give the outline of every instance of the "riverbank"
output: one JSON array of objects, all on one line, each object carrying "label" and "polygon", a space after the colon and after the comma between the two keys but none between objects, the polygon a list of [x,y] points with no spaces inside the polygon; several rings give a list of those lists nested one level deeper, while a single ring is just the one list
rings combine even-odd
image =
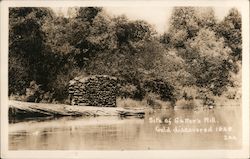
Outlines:
[{"label": "riverbank", "polygon": [[[74,106],[65,104],[39,103],[23,102],[21,101],[9,100],[9,117],[10,121],[14,120],[35,119],[41,117],[43,118],[46,117],[50,118],[68,116],[120,116],[124,117],[127,116],[144,117],[146,109],[167,109],[171,108],[178,109],[195,109],[193,110],[201,109],[214,108],[212,107],[208,107],[203,104],[202,100],[178,100],[173,107],[170,102],[165,102],[158,100],[154,100],[153,104],[148,102],[144,100],[142,101],[138,101],[130,99],[118,99],[117,103],[118,107],[105,107],[83,106]],[[215,103],[216,107],[241,106],[241,100],[235,100],[223,98],[215,98]]]},{"label": "riverbank", "polygon": [[53,104],[37,103],[33,103],[17,101],[10,100],[8,104],[9,104],[9,118],[10,120],[15,119],[25,119],[29,118],[46,117],[52,117],[73,116],[134,116],[143,117],[145,113],[145,108],[133,108],[111,107],[104,107],[82,106],[74,106],[63,104]]}]

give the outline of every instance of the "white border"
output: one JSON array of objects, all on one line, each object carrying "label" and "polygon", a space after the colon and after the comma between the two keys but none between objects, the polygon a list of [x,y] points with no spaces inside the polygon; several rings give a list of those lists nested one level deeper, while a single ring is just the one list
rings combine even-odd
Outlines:
[{"label": "white border", "polygon": [[[1,157],[4,158],[77,158],[87,158],[91,159],[96,158],[107,158],[111,159],[122,158],[146,158],[193,158],[245,158],[249,158],[249,3],[247,0],[237,1],[200,1],[196,0],[168,1],[134,1],[130,0],[122,1],[114,1],[106,0],[104,1],[89,0],[85,1],[2,1],[1,4]],[[242,100],[242,134],[242,149],[238,150],[161,150],[139,151],[65,151],[9,151],[8,148],[8,78],[8,13],[8,7],[58,7],[91,6],[115,6],[149,6],[153,7],[162,6],[170,7],[175,6],[203,6],[226,7],[234,7],[241,8],[242,14],[242,24],[243,46],[243,62],[242,89],[243,93]]]}]

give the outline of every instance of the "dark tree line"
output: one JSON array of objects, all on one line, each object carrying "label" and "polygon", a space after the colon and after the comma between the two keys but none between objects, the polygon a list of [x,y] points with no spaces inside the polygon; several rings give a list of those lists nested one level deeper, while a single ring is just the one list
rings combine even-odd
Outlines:
[{"label": "dark tree line", "polygon": [[[211,91],[215,95],[219,95],[226,91],[227,87],[232,85],[231,76],[232,72],[237,73],[241,64],[242,55],[241,16],[237,9],[231,9],[226,17],[221,22],[217,19],[212,8],[175,7],[173,11],[169,24],[169,29],[163,35],[159,35],[152,25],[142,20],[130,20],[125,16],[119,16],[115,17],[111,16],[105,12],[105,8],[96,7],[78,8],[70,8],[68,17],[57,15],[49,8],[10,8],[9,19],[9,95],[14,94],[22,95],[27,93],[26,88],[30,87],[31,81],[35,81],[38,85],[42,93],[49,93],[55,100],[64,100],[67,96],[67,85],[70,79],[83,74],[87,75],[104,74],[118,77],[122,82],[121,87],[132,86],[136,90],[134,95],[128,90],[132,98],[142,99],[147,91],[155,92],[164,98],[172,99],[175,94],[184,86],[193,86]],[[150,88],[144,89],[144,85],[153,86]]]}]

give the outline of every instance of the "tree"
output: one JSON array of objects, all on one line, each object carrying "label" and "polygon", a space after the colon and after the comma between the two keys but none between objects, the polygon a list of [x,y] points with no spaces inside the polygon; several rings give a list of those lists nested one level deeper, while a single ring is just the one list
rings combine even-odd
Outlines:
[{"label": "tree", "polygon": [[227,16],[224,18],[222,22],[220,22],[217,28],[217,32],[220,36],[224,38],[225,40],[226,45],[232,50],[231,57],[233,61],[241,61],[242,59],[242,28],[241,15],[239,11],[235,8],[232,8],[229,12]]},{"label": "tree", "polygon": [[188,67],[189,72],[196,78],[196,84],[198,87],[205,88],[212,91],[216,95],[220,95],[226,88],[229,83],[230,76],[229,75],[230,69],[230,65],[229,56],[231,52],[230,48],[226,47],[222,38],[217,38],[214,31],[207,29],[202,29],[198,32],[197,36],[192,39],[190,39],[186,45],[187,51],[186,62],[189,64]]},{"label": "tree", "polygon": [[101,7],[80,7],[78,10],[77,14],[76,12],[76,17],[77,19],[81,19],[81,21],[86,22],[91,24],[96,16],[99,15],[97,14],[103,10]]},{"label": "tree", "polygon": [[25,89],[28,85],[28,81],[32,80],[30,79],[28,74],[29,70],[28,71],[29,66],[27,61],[23,58],[15,55],[16,56],[14,56],[10,54],[9,57],[9,62],[8,60],[9,66],[8,70],[9,86],[9,95],[12,94],[25,94]]},{"label": "tree", "polygon": [[67,40],[70,45],[74,46],[77,50],[74,55],[76,61],[78,66],[82,69],[86,69],[90,62],[92,57],[93,57],[100,52],[110,49],[114,48],[115,43],[116,41],[112,33],[113,31],[111,18],[106,14],[102,8],[98,7],[81,7],[76,10],[75,17],[69,18],[67,33],[70,36]]},{"label": "tree", "polygon": [[77,75],[81,71],[77,65],[74,55],[80,52],[75,46],[69,43],[69,39],[73,36],[67,33],[71,28],[69,21],[69,19],[62,16],[58,16],[47,22],[42,26],[43,31],[46,33],[45,38],[45,47],[46,51],[44,51],[44,60],[43,60],[46,64],[46,69],[51,71],[47,72],[49,79],[46,84],[47,87],[50,92],[53,92],[53,97],[57,100],[62,100],[67,98],[67,84],[71,79],[73,75]]},{"label": "tree", "polygon": [[185,42],[187,39],[195,36],[199,29],[199,26],[197,20],[195,9],[194,7],[175,7],[173,10],[170,20],[170,26],[168,32],[170,39],[170,43],[171,43],[173,47],[183,47]]},{"label": "tree", "polygon": [[110,46],[103,48],[103,51],[96,53],[93,57],[87,68],[88,74],[105,74],[118,77],[120,79],[126,84],[131,86],[132,85],[137,89],[135,97],[141,99],[143,93],[141,89],[142,85],[142,80],[152,72],[153,72],[156,67],[157,62],[156,61],[161,58],[163,49],[156,36],[155,31],[151,25],[143,21],[136,20],[136,21],[129,20],[123,16],[113,18],[109,24],[110,29],[106,29],[105,34],[100,34],[96,37],[100,38],[107,33],[110,34],[103,40],[103,46]]},{"label": "tree", "polygon": [[[157,47],[156,43],[153,37],[153,30],[150,25],[142,21],[130,21],[123,17],[120,17],[113,19],[115,24],[114,24],[109,31],[108,29],[110,38],[106,40],[102,40],[108,45],[113,44],[110,49],[108,47],[94,56],[93,60],[90,64],[88,69],[89,73],[99,74],[103,74],[116,75],[120,77],[133,78],[139,79],[136,76],[140,74],[140,70],[146,69],[152,65],[155,56],[158,52],[156,51]],[[112,31],[113,30],[116,32],[112,33]]]},{"label": "tree", "polygon": [[197,21],[200,29],[201,28],[209,28],[209,29],[214,31],[216,26],[218,22],[218,19],[216,18],[214,9],[211,7],[198,7],[200,8],[196,8],[196,13]]},{"label": "tree", "polygon": [[202,8],[194,7],[175,7],[173,10],[172,14],[169,21],[170,25],[167,33],[164,33],[161,40],[163,43],[169,47],[180,48],[184,48],[186,44],[184,44],[187,40],[192,38],[196,36],[198,32],[201,28],[209,28],[213,31],[217,23],[217,21],[213,8],[209,7],[200,7]]},{"label": "tree", "polygon": [[[202,59],[200,62],[200,56],[204,54],[202,46],[206,44],[201,42],[208,42],[207,36],[211,36],[205,34],[207,31],[203,31],[207,29],[210,30],[207,32],[213,32],[217,23],[213,8],[209,7],[174,7],[173,11],[169,21],[170,25],[168,32],[164,33],[160,38],[161,43],[165,46],[166,50],[165,57],[165,62],[162,63],[165,69],[157,69],[164,73],[165,77],[174,85],[176,86],[176,89],[180,89],[184,86],[200,85],[201,88],[206,82],[202,80],[198,82],[198,79],[204,79],[201,77],[197,77],[204,72],[199,72],[202,68],[206,69],[205,65],[201,67]],[[204,37],[206,39],[199,39],[202,38],[202,33],[204,33]],[[208,53],[210,48],[206,48]],[[198,42],[202,43],[200,47]],[[197,64],[197,67],[193,67]],[[214,43],[210,45],[215,45]],[[198,61],[200,63],[195,63]],[[216,39],[215,37],[212,38]]]},{"label": "tree", "polygon": [[49,82],[48,81],[48,86],[54,90],[56,94],[54,94],[57,99],[62,99],[65,97],[67,90],[67,84],[74,75],[85,74],[85,72],[92,72],[88,70],[88,66],[92,61],[95,56],[107,50],[111,50],[116,47],[114,46],[116,41],[115,42],[112,26],[112,22],[108,15],[103,12],[102,8],[86,7],[88,8],[76,8],[73,15],[68,18],[64,17],[55,17],[52,21],[48,21],[43,25],[43,29],[46,34],[46,43],[47,52],[50,56],[51,61],[47,61],[48,66],[51,74],[51,78]]},{"label": "tree", "polygon": [[[53,18],[54,14],[50,9],[46,8],[21,7],[20,7],[16,7],[14,8],[10,8],[9,13],[9,74],[9,88],[10,86],[9,94],[13,93],[17,94],[19,93],[23,94],[25,89],[29,84],[30,81],[34,80],[40,83],[46,83],[46,77],[45,70],[43,70],[43,63],[42,65],[43,54],[42,54],[44,47],[44,33],[41,28],[42,24],[47,20]],[[19,70],[25,76],[19,76],[19,74],[13,73],[13,70]]]}]

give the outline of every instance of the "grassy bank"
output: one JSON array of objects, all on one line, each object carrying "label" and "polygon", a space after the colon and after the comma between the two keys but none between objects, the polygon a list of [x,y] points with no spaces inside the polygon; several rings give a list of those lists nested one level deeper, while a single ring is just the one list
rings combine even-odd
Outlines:
[{"label": "grassy bank", "polygon": [[129,98],[119,98],[117,99],[117,103],[118,107],[129,108],[135,108],[144,107],[156,109],[167,109],[171,108],[180,109],[197,109],[201,108],[210,109],[217,107],[239,106],[241,106],[241,96],[239,95],[235,96],[228,93],[228,92],[220,96],[216,96],[209,94],[204,97],[203,96],[203,95],[196,93],[192,93],[188,92],[184,98],[182,94],[175,102],[165,101],[161,100],[158,96],[153,94],[147,95],[144,99],[140,100],[136,100]]}]

